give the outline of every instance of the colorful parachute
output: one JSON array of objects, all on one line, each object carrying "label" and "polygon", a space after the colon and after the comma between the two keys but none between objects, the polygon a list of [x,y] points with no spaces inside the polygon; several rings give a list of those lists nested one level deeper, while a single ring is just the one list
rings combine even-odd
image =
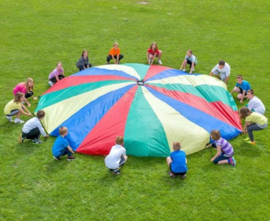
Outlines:
[{"label": "colorful parachute", "polygon": [[117,135],[124,135],[124,145],[128,154],[138,156],[159,156],[164,157],[169,155],[173,141],[179,141],[182,145],[182,149],[188,154],[201,150],[209,140],[211,130],[220,129],[222,137],[229,139],[236,137],[242,130],[235,102],[222,81],[206,75],[190,75],[185,72],[162,66],[152,66],[140,64],[125,64],[121,65],[106,65],[90,68],[67,77],[56,84],[41,96],[36,112],[42,109],[47,113],[42,124],[52,136],[58,136],[58,130],[60,126],[66,126],[69,131],[67,138],[72,148],[78,152],[88,154],[100,154],[105,155],[109,153],[111,147],[114,143]]}]

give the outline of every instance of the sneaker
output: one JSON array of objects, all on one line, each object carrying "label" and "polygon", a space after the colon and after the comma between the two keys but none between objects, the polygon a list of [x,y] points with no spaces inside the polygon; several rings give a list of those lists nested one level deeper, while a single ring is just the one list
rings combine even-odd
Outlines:
[{"label": "sneaker", "polygon": [[229,163],[230,164],[232,165],[230,166],[235,166],[236,165],[236,161],[235,161],[234,157],[232,157],[228,159]]},{"label": "sneaker", "polygon": [[115,175],[120,175],[121,174],[119,170],[117,169],[113,170],[112,169],[112,173]]},{"label": "sneaker", "polygon": [[246,141],[249,141],[251,139],[248,137],[242,140]]},{"label": "sneaker", "polygon": [[148,60],[150,64],[152,61],[152,59],[151,59]]},{"label": "sneaker", "polygon": [[255,141],[246,141],[246,143],[253,145],[255,145]]},{"label": "sneaker", "polygon": [[160,61],[159,59],[158,62],[161,66],[162,62],[161,59]]},{"label": "sneaker", "polygon": [[73,156],[68,156],[67,159],[67,161],[70,161],[75,160],[75,157]]},{"label": "sneaker", "polygon": [[17,124],[21,123],[23,123],[25,122],[20,119],[16,118],[14,121],[14,123],[19,123]]},{"label": "sneaker", "polygon": [[186,178],[186,174],[183,175],[179,177],[183,178],[181,179],[185,179]]},{"label": "sneaker", "polygon": [[51,81],[50,81],[47,83],[51,86],[53,86],[55,84]]},{"label": "sneaker", "polygon": [[58,161],[60,160],[60,157],[57,157],[53,156],[54,159]]},{"label": "sneaker", "polygon": [[6,118],[9,122],[13,122],[12,117],[13,116],[6,116]]},{"label": "sneaker", "polygon": [[25,138],[26,137],[23,137],[20,133],[19,138],[19,142],[22,143],[24,142]]},{"label": "sneaker", "polygon": [[183,69],[184,72],[187,70]]},{"label": "sneaker", "polygon": [[177,177],[176,176],[174,173],[170,172],[169,175],[173,178]]},{"label": "sneaker", "polygon": [[32,142],[34,144],[39,144],[43,143],[43,142],[37,139],[33,139]]}]

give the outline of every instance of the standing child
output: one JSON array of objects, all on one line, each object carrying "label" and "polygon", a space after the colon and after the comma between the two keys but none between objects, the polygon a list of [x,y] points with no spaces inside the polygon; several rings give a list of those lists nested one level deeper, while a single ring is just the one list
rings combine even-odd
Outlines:
[{"label": "standing child", "polygon": [[175,175],[180,175],[181,178],[184,179],[186,178],[186,174],[188,169],[187,166],[187,161],[185,152],[180,150],[181,149],[181,145],[179,142],[175,142],[173,143],[173,147],[174,151],[170,154],[170,156],[166,158],[167,164],[169,166],[170,170],[170,176],[173,178],[177,176]]},{"label": "standing child", "polygon": [[152,65],[156,57],[158,57],[158,63],[161,64],[162,64],[161,58],[162,52],[163,51],[159,50],[157,45],[156,42],[153,42],[150,46],[147,51],[147,61],[149,65]]},{"label": "standing child", "polygon": [[89,61],[88,52],[85,50],[83,50],[81,57],[76,64],[77,68],[80,70],[78,71],[81,71],[85,69],[93,67],[91,66],[93,65],[89,63]]},{"label": "standing child", "polygon": [[16,120],[15,118],[14,123],[23,123],[25,122],[21,120],[20,117],[21,114],[28,116],[32,116],[32,115],[29,111],[22,103],[23,102],[25,98],[24,99],[24,94],[20,92],[17,92],[14,99],[7,103],[4,109],[4,114],[5,114],[7,119],[11,122],[13,121],[12,118],[12,116],[16,115]]},{"label": "standing child", "polygon": [[193,53],[191,49],[190,48],[187,52],[187,53],[181,66],[180,69],[181,70],[185,71],[188,63],[190,67],[190,69],[189,73],[192,74],[193,70],[194,71],[196,70],[194,69],[197,63],[197,60],[195,55],[193,55]]},{"label": "standing child", "polygon": [[219,130],[212,130],[211,133],[211,139],[215,140],[215,143],[211,144],[210,144],[206,147],[210,147],[211,146],[217,149],[217,153],[216,154],[211,160],[214,164],[230,164],[233,166],[237,165],[236,164],[236,162],[233,156],[234,155],[234,151],[232,145],[226,140],[221,137],[220,132]]},{"label": "standing child", "polygon": [[21,143],[23,143],[25,139],[31,139],[34,144],[39,144],[43,142],[39,140],[40,134],[41,134],[46,138],[48,138],[49,135],[46,134],[44,129],[42,126],[41,121],[44,117],[45,116],[45,112],[43,110],[39,110],[37,113],[36,117],[33,118],[27,121],[24,125],[22,129],[22,134],[19,139]]},{"label": "standing child", "polygon": [[118,175],[120,174],[120,167],[126,162],[128,158],[126,155],[126,151],[124,147],[122,146],[124,142],[124,140],[122,136],[118,136],[115,141],[116,141],[116,145],[114,145],[111,149],[109,154],[105,159],[105,163],[106,167],[110,169],[110,172],[111,170],[113,174]]},{"label": "standing child", "polygon": [[68,131],[67,127],[60,127],[59,130],[59,134],[60,134],[55,141],[53,146],[52,149],[53,158],[56,160],[60,160],[60,157],[66,155],[68,155],[67,160],[70,161],[75,159],[76,158],[72,155],[75,154],[71,147],[70,147],[68,142],[65,138],[66,135],[67,137]]},{"label": "standing child", "polygon": [[107,64],[109,64],[111,59],[113,59],[114,63],[115,64],[119,64],[121,59],[124,57],[120,52],[119,44],[116,41],[113,45],[113,49],[112,47],[107,57]]},{"label": "standing child", "polygon": [[27,82],[22,82],[16,85],[14,89],[13,90],[13,95],[15,96],[17,92],[19,92],[23,93],[24,97],[24,100],[23,100],[27,105],[29,107],[32,105],[28,102],[27,98],[28,98],[32,97],[35,101],[37,98],[38,97],[34,97],[33,86],[34,88],[34,80],[31,78],[29,78],[25,81]]},{"label": "standing child", "polygon": [[259,113],[253,112],[246,107],[242,107],[240,110],[240,117],[241,119],[245,119],[245,123],[243,131],[245,134],[248,133],[249,137],[245,139],[244,140],[253,145],[255,145],[255,139],[254,141],[253,131],[255,131],[262,130],[266,128],[268,124],[268,119],[263,115]]},{"label": "standing child", "polygon": [[243,79],[242,75],[238,75],[237,78],[237,82],[235,86],[231,92],[232,95],[234,91],[235,92],[238,93],[237,96],[237,97],[240,101],[240,103],[243,103],[243,99],[246,97],[247,93],[247,91],[251,89],[251,87],[249,83],[245,80]]},{"label": "standing child", "polygon": [[62,64],[61,62],[57,62],[57,66],[56,67],[50,74],[48,78],[49,78],[49,82],[48,82],[50,86],[52,86],[57,82],[61,80],[65,77],[64,74],[64,69],[62,68]]}]

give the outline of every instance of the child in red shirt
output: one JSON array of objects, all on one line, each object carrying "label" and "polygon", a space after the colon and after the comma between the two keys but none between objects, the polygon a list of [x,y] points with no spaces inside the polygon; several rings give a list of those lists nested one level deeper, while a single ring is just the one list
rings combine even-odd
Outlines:
[{"label": "child in red shirt", "polygon": [[161,64],[162,64],[161,58],[162,52],[163,51],[159,50],[157,45],[156,42],[153,42],[150,46],[148,50],[147,51],[147,60],[149,65],[152,65],[156,57],[158,57],[158,63]]}]

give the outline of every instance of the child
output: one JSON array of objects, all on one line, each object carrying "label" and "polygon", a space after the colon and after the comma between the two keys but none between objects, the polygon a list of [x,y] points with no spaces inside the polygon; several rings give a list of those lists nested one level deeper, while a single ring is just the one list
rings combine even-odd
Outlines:
[{"label": "child", "polygon": [[180,150],[181,149],[181,145],[179,142],[175,142],[173,143],[173,147],[174,151],[170,154],[170,156],[166,158],[167,163],[171,171],[169,175],[173,178],[177,177],[176,176],[176,175],[180,175],[181,178],[184,179],[186,178],[186,174],[188,169],[187,166],[187,161],[185,152]]},{"label": "child", "polygon": [[53,158],[56,160],[60,160],[60,157],[66,155],[68,155],[67,160],[70,161],[74,160],[76,158],[71,154],[75,154],[71,147],[70,147],[68,142],[65,138],[65,137],[68,133],[68,131],[67,127],[60,127],[59,130],[59,134],[60,134],[55,141],[53,146],[52,148]]},{"label": "child", "polygon": [[32,105],[28,102],[27,98],[32,97],[35,101],[37,98],[38,97],[34,97],[33,94],[34,94],[33,90],[34,84],[34,80],[31,78],[29,78],[25,81],[27,82],[22,82],[16,85],[14,89],[13,90],[13,95],[15,96],[17,92],[19,92],[23,93],[24,97],[24,100],[23,100],[27,105],[29,107]]},{"label": "child", "polygon": [[211,146],[217,149],[217,153],[216,154],[211,160],[214,164],[230,164],[233,166],[237,165],[236,164],[236,162],[233,156],[234,155],[234,151],[233,148],[229,142],[221,137],[220,132],[219,130],[212,130],[211,133],[211,139],[215,140],[215,143],[211,144],[210,144],[206,147],[210,147]]},{"label": "child", "polygon": [[210,75],[211,77],[214,74],[216,77],[223,81],[224,81],[225,84],[227,84],[229,78],[230,72],[230,65],[224,61],[222,60],[220,60],[218,64],[211,70]]},{"label": "child", "polygon": [[247,91],[247,97],[249,100],[249,101],[247,105],[248,109],[254,112],[261,113],[259,114],[264,114],[265,112],[265,107],[261,100],[256,96],[254,94],[254,90],[251,89]]},{"label": "child", "polygon": [[116,41],[113,45],[113,47],[109,52],[108,56],[107,57],[107,64],[109,64],[111,59],[113,59],[114,63],[115,64],[119,64],[121,59],[124,57],[121,53],[120,55],[120,50],[119,45]]},{"label": "child", "polygon": [[80,71],[81,71],[87,68],[91,68],[92,66],[93,65],[89,63],[89,61],[88,52],[85,50],[83,50],[81,57],[76,64],[76,65],[79,70]]},{"label": "child", "polygon": [[31,139],[34,144],[39,144],[43,142],[39,140],[40,134],[41,134],[46,138],[48,138],[49,135],[46,134],[42,125],[40,121],[44,118],[45,114],[46,113],[42,110],[39,110],[37,113],[36,117],[33,118],[27,121],[24,125],[22,129],[22,134],[19,139],[21,143],[23,143],[25,139]]},{"label": "child", "polygon": [[238,75],[237,78],[237,82],[234,88],[231,92],[231,94],[234,92],[238,93],[237,97],[240,101],[240,103],[243,103],[243,99],[246,97],[247,93],[247,91],[251,89],[251,87],[249,83],[247,81],[243,80],[243,79],[242,75]]},{"label": "child", "polygon": [[194,67],[196,66],[197,62],[196,56],[192,54],[194,53],[192,51],[190,48],[187,52],[187,53],[181,66],[180,69],[180,70],[184,69],[182,70],[185,71],[188,63],[190,66],[190,72],[188,73],[192,74],[193,71],[195,71]]},{"label": "child", "polygon": [[57,82],[61,80],[65,77],[64,74],[64,69],[62,67],[62,63],[60,62],[58,62],[56,67],[50,74],[48,78],[49,78],[49,82],[48,82],[50,86],[52,86]]},{"label": "child", "polygon": [[158,63],[161,64],[162,64],[161,58],[162,52],[163,51],[159,50],[157,45],[156,42],[153,42],[150,46],[147,51],[147,61],[149,65],[152,65],[156,57],[158,57]]},{"label": "child", "polygon": [[255,131],[262,130],[266,128],[268,124],[268,119],[263,115],[262,114],[250,111],[247,107],[242,107],[240,110],[240,117],[241,119],[245,119],[245,123],[243,131],[245,134],[248,133],[249,137],[245,139],[244,140],[253,145],[255,145],[254,137],[253,135],[253,131]]},{"label": "child", "polygon": [[4,109],[4,114],[5,114],[7,119],[11,122],[13,121],[12,118],[12,116],[16,115],[16,120],[15,118],[14,123],[24,123],[24,121],[20,120],[20,115],[22,114],[28,116],[32,116],[32,115],[29,111],[22,103],[23,102],[25,98],[24,99],[24,94],[20,92],[17,92],[14,99],[7,103]]},{"label": "child", "polygon": [[118,136],[115,141],[116,141],[116,145],[114,145],[111,149],[109,154],[105,159],[105,164],[107,168],[109,168],[112,173],[116,175],[120,175],[120,167],[126,162],[128,158],[126,155],[126,151],[124,147],[122,146],[124,142],[123,138],[122,136]]}]

